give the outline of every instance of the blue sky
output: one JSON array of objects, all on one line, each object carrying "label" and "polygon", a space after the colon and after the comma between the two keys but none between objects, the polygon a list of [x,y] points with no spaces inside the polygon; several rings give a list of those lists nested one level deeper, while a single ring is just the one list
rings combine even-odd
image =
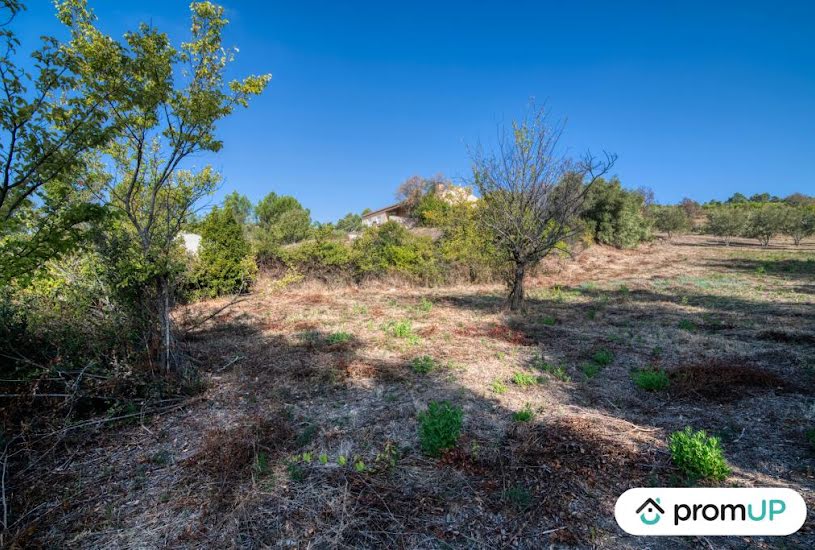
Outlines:
[{"label": "blue sky", "polygon": [[[273,73],[267,93],[218,128],[226,146],[218,155],[195,160],[211,163],[224,174],[224,183],[214,200],[235,189],[256,201],[270,191],[296,196],[320,222],[391,203],[396,185],[413,174],[468,176],[467,145],[493,137],[496,124],[521,115],[531,96],[568,120],[564,141],[574,152],[609,150],[620,155],[615,171],[627,187],[651,186],[660,202],[677,201],[686,195],[701,201],[766,191],[783,196],[796,191],[815,192],[815,2],[423,2],[294,2],[224,1],[230,21],[225,42],[240,48],[234,73]],[[178,41],[184,38],[188,22],[187,0],[91,1],[103,28],[115,36],[143,21],[151,21]],[[15,24],[26,42],[43,33],[60,34],[49,0],[28,0],[28,9]]]}]

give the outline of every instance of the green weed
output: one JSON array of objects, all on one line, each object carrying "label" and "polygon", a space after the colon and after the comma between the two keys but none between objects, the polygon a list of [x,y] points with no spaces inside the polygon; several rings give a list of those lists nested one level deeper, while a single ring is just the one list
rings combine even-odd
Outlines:
[{"label": "green weed", "polygon": [[430,456],[439,456],[442,451],[454,447],[460,436],[463,418],[463,410],[446,402],[431,401],[428,406],[427,410],[418,414],[419,426],[419,438],[422,451]]},{"label": "green weed", "polygon": [[413,371],[419,374],[427,374],[439,367],[438,362],[430,356],[426,355],[414,358],[411,362],[411,367]]},{"label": "green weed", "polygon": [[580,369],[584,375],[588,378],[592,378],[598,374],[601,369],[600,365],[594,363],[586,362],[581,365]]},{"label": "green weed", "polygon": [[685,330],[691,332],[695,331],[697,327],[695,323],[691,321],[686,319],[682,319],[678,324],[678,327],[683,330]]},{"label": "green weed", "polygon": [[534,412],[529,404],[527,403],[524,408],[514,413],[513,414],[513,420],[516,422],[527,422],[531,421],[534,417]]},{"label": "green weed", "polygon": [[539,382],[536,376],[526,373],[520,372],[516,372],[513,376],[512,380],[514,384],[522,388],[527,388],[535,385]]},{"label": "green weed", "polygon": [[723,454],[719,439],[709,435],[703,430],[695,431],[688,425],[684,430],[676,432],[671,435],[669,447],[674,464],[688,477],[693,480],[702,479],[709,479],[719,481],[724,480],[731,472]]},{"label": "green weed", "polygon": [[637,370],[632,373],[632,378],[636,386],[647,391],[661,391],[667,388],[670,384],[669,378],[665,371],[658,369],[644,369],[640,370]]},{"label": "green weed", "polygon": [[493,392],[497,394],[503,394],[507,392],[508,388],[501,380],[496,380],[491,383],[490,387]]},{"label": "green weed", "polygon": [[606,366],[612,363],[614,359],[614,356],[612,352],[604,348],[599,350],[593,354],[592,359],[597,365],[602,366]]},{"label": "green weed", "polygon": [[329,334],[326,338],[326,342],[331,345],[340,344],[346,343],[351,341],[352,337],[351,333],[343,332],[336,332]]}]

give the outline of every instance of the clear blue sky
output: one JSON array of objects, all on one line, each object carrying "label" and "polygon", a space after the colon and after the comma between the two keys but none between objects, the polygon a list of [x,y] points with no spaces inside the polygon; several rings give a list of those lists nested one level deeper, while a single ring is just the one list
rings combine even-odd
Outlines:
[{"label": "clear blue sky", "polygon": [[[495,124],[521,114],[530,97],[546,101],[556,114],[569,118],[564,140],[574,151],[607,149],[620,155],[615,171],[627,187],[650,186],[660,202],[676,201],[687,195],[701,201],[733,194],[815,192],[815,2],[607,2],[336,2],[227,1],[227,44],[240,47],[235,73],[273,73],[273,79],[265,95],[219,127],[226,148],[209,161],[224,174],[225,181],[215,200],[236,189],[255,201],[270,191],[296,196],[320,222],[389,203],[399,182],[413,174],[464,177],[468,173],[467,145],[494,135]],[[187,0],[91,1],[103,28],[116,36],[141,21],[150,21],[178,40],[184,38],[188,22]],[[24,40],[59,30],[49,0],[27,0],[28,8],[16,24]]]}]

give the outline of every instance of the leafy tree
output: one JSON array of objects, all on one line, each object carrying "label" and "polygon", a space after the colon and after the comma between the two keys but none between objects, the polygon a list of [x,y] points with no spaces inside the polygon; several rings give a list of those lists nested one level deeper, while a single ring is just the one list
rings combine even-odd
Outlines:
[{"label": "leafy tree", "polygon": [[632,248],[650,237],[650,223],[644,214],[645,209],[644,196],[639,192],[634,192],[623,189],[620,181],[615,177],[608,180],[600,179],[592,186],[587,195],[586,206],[581,216],[586,223],[595,241],[621,248]]},{"label": "leafy tree", "polygon": [[233,210],[214,208],[204,219],[201,226],[201,245],[193,275],[193,284],[198,294],[210,297],[243,292],[247,290],[254,279],[257,269],[251,254],[250,246],[244,234],[243,227],[235,217]]},{"label": "leafy tree", "polygon": [[543,110],[532,109],[524,119],[513,123],[511,128],[499,129],[499,139],[496,151],[486,153],[479,148],[471,154],[473,167],[472,186],[478,189],[484,203],[481,220],[489,234],[493,235],[496,247],[511,260],[513,269],[509,279],[510,291],[507,303],[512,311],[522,308],[524,301],[524,281],[527,270],[555,249],[560,248],[580,231],[579,216],[584,206],[587,190],[614,165],[616,158],[608,153],[602,162],[589,154],[577,163],[568,159],[559,152],[559,140],[563,125],[551,125]]},{"label": "leafy tree", "polygon": [[691,221],[702,214],[702,208],[700,204],[696,201],[692,199],[686,197],[681,200],[679,205],[684,211],[687,216]]},{"label": "leafy tree", "polygon": [[768,247],[771,240],[784,229],[784,212],[781,207],[774,205],[765,205],[751,212],[745,230],[745,236],[757,239],[763,247]]},{"label": "leafy tree", "polygon": [[224,209],[232,213],[237,222],[242,226],[244,226],[248,224],[252,216],[253,206],[250,200],[245,196],[235,191],[224,197],[223,206]]},{"label": "leafy tree", "polygon": [[784,202],[791,206],[815,206],[815,197],[808,196],[804,194],[800,193],[793,193],[785,198]]},{"label": "leafy tree", "polygon": [[741,193],[737,192],[727,199],[726,203],[731,204],[740,204],[748,202],[747,197]]},{"label": "leafy tree", "polygon": [[280,196],[275,193],[271,192],[259,202],[255,209],[260,231],[265,232],[265,238],[276,245],[289,244],[305,239],[309,234],[311,227],[310,211],[306,209],[292,196]]},{"label": "leafy tree", "polygon": [[727,247],[733,239],[732,238],[743,234],[747,221],[747,212],[741,208],[730,206],[722,206],[711,209],[708,215],[708,220],[707,231],[712,234],[721,238]]},{"label": "leafy tree", "polygon": [[782,232],[792,238],[795,245],[798,246],[806,238],[815,235],[815,207],[796,206],[798,207],[785,208],[783,221]]},{"label": "leafy tree", "polygon": [[[2,87],[0,98],[0,282],[6,282],[22,274],[30,275],[47,260],[65,253],[87,237],[85,222],[97,220],[104,214],[99,206],[91,203],[85,191],[88,175],[84,161],[86,153],[106,142],[115,130],[106,113],[106,100],[117,94],[121,86],[131,84],[125,80],[111,82],[109,68],[97,62],[116,51],[114,45],[103,44],[93,52],[84,51],[76,38],[62,44],[52,37],[42,37],[43,45],[29,54],[33,62],[26,63],[20,51],[22,44],[12,25],[24,4],[14,0],[3,0],[0,5],[0,80]],[[92,75],[84,69],[93,64],[97,69]]]},{"label": "leafy tree", "polygon": [[348,213],[336,223],[336,230],[346,233],[353,232],[358,232],[362,230],[364,226],[362,222],[362,217],[358,214]]},{"label": "leafy tree", "polygon": [[667,233],[669,241],[675,235],[686,233],[691,227],[691,221],[683,208],[676,206],[663,206],[656,210],[655,215],[655,227],[660,231]]},{"label": "leafy tree", "polygon": [[[209,166],[197,171],[180,168],[184,160],[200,152],[217,152],[222,145],[215,132],[217,122],[232,113],[236,107],[246,107],[250,98],[262,92],[270,79],[270,75],[254,76],[226,83],[224,75],[234,55],[223,48],[222,33],[227,23],[223,8],[209,2],[191,3],[191,37],[178,48],[172,46],[167,35],[146,24],[126,34],[122,45],[95,28],[95,18],[84,0],[63,0],[58,5],[58,16],[71,30],[72,40],[79,54],[92,61],[80,67],[83,75],[90,80],[98,69],[108,77],[98,85],[98,99],[104,98],[110,115],[121,132],[102,151],[111,177],[99,190],[100,199],[107,200],[117,216],[117,230],[113,238],[116,250],[118,286],[126,289],[144,313],[144,328],[147,348],[153,352],[162,368],[168,371],[175,356],[170,314],[176,279],[177,235],[197,200],[212,192],[220,178]],[[117,94],[106,94],[109,88],[116,88]]]}]

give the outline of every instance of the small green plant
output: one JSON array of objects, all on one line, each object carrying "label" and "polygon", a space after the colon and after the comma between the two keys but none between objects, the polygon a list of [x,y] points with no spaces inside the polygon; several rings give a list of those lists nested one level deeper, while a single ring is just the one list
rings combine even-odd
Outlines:
[{"label": "small green plant", "polygon": [[527,388],[536,385],[538,382],[538,378],[534,375],[522,372],[516,372],[513,376],[512,380],[514,384],[522,388]]},{"label": "small green plant", "polygon": [[607,349],[604,348],[597,351],[593,354],[592,359],[597,365],[602,366],[606,366],[612,363],[614,359],[613,353]]},{"label": "small green plant", "polygon": [[731,472],[723,454],[718,437],[708,436],[704,430],[695,431],[689,426],[683,430],[675,432],[671,435],[669,447],[673,463],[687,476],[691,479],[708,479],[718,481],[724,480]]},{"label": "small green plant", "polygon": [[541,323],[546,326],[553,326],[557,324],[557,319],[554,317],[550,316],[546,316],[541,319]]},{"label": "small green plant", "polygon": [[493,392],[497,394],[504,394],[509,389],[501,380],[496,380],[491,383],[490,387]]},{"label": "small green plant", "polygon": [[327,343],[332,345],[339,344],[349,343],[352,337],[350,333],[344,332],[336,332],[328,335],[326,339]]},{"label": "small green plant", "polygon": [[264,451],[259,451],[256,455],[252,467],[253,473],[257,476],[262,476],[266,475],[269,471],[269,463],[268,456]]},{"label": "small green plant", "polygon": [[312,462],[313,458],[313,454],[310,452],[303,452],[302,455],[302,460],[303,462],[308,464]]},{"label": "small green plant", "polygon": [[343,455],[339,455],[337,459],[337,461],[338,465],[342,467],[346,465],[347,463],[347,457]]},{"label": "small green plant", "polygon": [[419,341],[419,337],[413,331],[411,322],[408,320],[402,320],[400,321],[389,321],[384,327],[385,332],[396,338],[405,339],[411,344],[417,344]]},{"label": "small green plant", "polygon": [[305,478],[305,472],[301,465],[295,462],[290,462],[287,466],[287,472],[291,480],[297,482],[303,481]]},{"label": "small green plant", "polygon": [[352,308],[352,313],[355,315],[367,315],[368,313],[368,309],[365,305],[355,304]]},{"label": "small green plant", "polygon": [[431,456],[439,456],[442,451],[454,447],[460,436],[463,417],[463,412],[460,407],[454,406],[446,402],[431,401],[428,406],[427,410],[419,414],[419,438],[422,451]]},{"label": "small green plant", "polygon": [[555,365],[547,364],[545,371],[546,372],[553,377],[564,382],[570,382],[571,378],[564,367],[561,365]]},{"label": "small green plant", "polygon": [[328,455],[324,452],[319,455],[319,460],[322,465],[326,465],[328,462]]},{"label": "small green plant", "polygon": [[669,377],[665,371],[658,369],[644,369],[640,370],[637,370],[632,373],[632,378],[636,386],[647,391],[661,391],[666,389],[670,383]]},{"label": "small green plant", "polygon": [[432,310],[433,304],[431,301],[426,298],[422,298],[417,306],[417,310],[422,313],[428,313]]},{"label": "small green plant", "polygon": [[683,319],[678,323],[678,327],[683,330],[685,330],[691,332],[695,331],[697,327],[695,323],[687,319]]},{"label": "small green plant", "polygon": [[411,367],[413,371],[419,374],[425,374],[429,373],[434,370],[439,366],[438,362],[430,356],[426,355],[414,358],[411,362]]},{"label": "small green plant", "polygon": [[580,369],[584,375],[588,378],[592,378],[600,372],[601,368],[598,364],[591,362],[586,362],[581,365]]},{"label": "small green plant", "polygon": [[806,433],[806,437],[808,441],[811,448],[815,451],[815,428],[811,429],[809,429]]},{"label": "small green plant", "polygon": [[363,461],[360,459],[354,463],[354,470],[359,473],[361,473],[365,471],[366,470],[366,466]]},{"label": "small green plant", "polygon": [[527,422],[531,421],[534,417],[534,412],[531,407],[532,406],[528,403],[520,410],[513,413],[513,420],[516,422]]},{"label": "small green plant", "polygon": [[505,491],[504,496],[504,500],[506,501],[516,508],[521,511],[526,510],[531,504],[532,497],[530,491],[525,487],[523,485],[517,484]]},{"label": "small green plant", "polygon": [[378,452],[375,458],[375,463],[385,469],[389,469],[395,467],[398,461],[400,454],[400,452],[396,445],[391,441],[387,441],[383,447],[382,451]]}]

